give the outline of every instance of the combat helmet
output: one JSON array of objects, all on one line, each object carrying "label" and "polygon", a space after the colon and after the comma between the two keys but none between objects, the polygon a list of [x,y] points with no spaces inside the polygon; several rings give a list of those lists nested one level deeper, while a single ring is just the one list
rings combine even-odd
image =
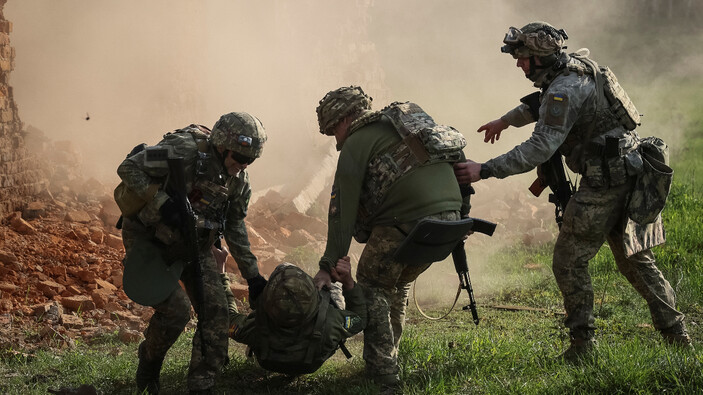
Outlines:
[{"label": "combat helmet", "polygon": [[250,158],[255,159],[261,156],[263,150],[263,146],[267,139],[264,127],[259,119],[247,113],[241,112],[233,112],[221,116],[214,126],[210,138],[211,142],[216,146],[220,146]]},{"label": "combat helmet", "polygon": [[[529,23],[520,29],[514,27],[510,27],[503,41],[504,45],[501,48],[501,52],[510,54],[515,58],[530,58],[531,74],[533,74],[537,68],[547,68],[552,66],[559,58],[566,47],[564,44],[569,37],[563,29],[558,30],[551,25],[545,22],[538,21]],[[534,56],[540,59],[541,66],[534,66]]]},{"label": "combat helmet", "polygon": [[327,93],[320,101],[316,110],[321,134],[333,135],[333,128],[344,118],[349,115],[362,111],[371,109],[372,98],[364,93],[360,86],[351,86],[347,87],[342,87]]},{"label": "combat helmet", "polygon": [[312,318],[318,310],[320,296],[311,277],[295,265],[288,263],[283,263],[277,267],[271,275],[263,292],[261,302],[265,313],[276,326],[288,328],[303,324]]}]

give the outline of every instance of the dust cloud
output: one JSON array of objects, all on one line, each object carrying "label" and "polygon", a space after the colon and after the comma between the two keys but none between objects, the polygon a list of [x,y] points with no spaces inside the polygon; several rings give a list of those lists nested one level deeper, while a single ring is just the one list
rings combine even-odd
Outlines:
[{"label": "dust cloud", "polygon": [[[657,58],[653,45],[668,46],[662,35],[673,35],[677,18],[662,19],[656,40],[646,37],[632,8],[645,2],[585,2],[517,1],[331,0],[264,1],[194,0],[9,0],[4,13],[13,24],[11,41],[16,50],[16,67],[10,77],[22,121],[43,131],[51,140],[71,140],[79,149],[88,174],[108,185],[117,185],[116,167],[133,146],[142,142],[156,144],[165,132],[196,122],[211,127],[223,112],[244,111],[260,117],[270,136],[262,157],[249,168],[254,190],[287,183],[302,183],[311,176],[334,142],[318,133],[315,111],[318,101],[329,90],[353,84],[362,85],[377,109],[394,100],[417,102],[440,123],[454,126],[468,138],[467,156],[481,162],[506,151],[527,138],[531,129],[507,129],[497,145],[484,144],[475,129],[518,104],[518,98],[535,90],[515,66],[515,61],[498,50],[507,27],[519,27],[533,20],[543,20],[567,31],[569,51],[588,46],[595,61],[612,67],[642,113],[661,111],[656,94],[647,87],[664,87],[674,73],[697,73],[700,63],[690,54],[678,54],[676,67]],[[673,128],[658,128],[656,124],[643,135],[658,134],[678,142]],[[501,182],[494,182],[482,193],[506,194]],[[520,188],[526,188],[535,176],[523,176]],[[667,116],[654,120],[669,123]]]}]

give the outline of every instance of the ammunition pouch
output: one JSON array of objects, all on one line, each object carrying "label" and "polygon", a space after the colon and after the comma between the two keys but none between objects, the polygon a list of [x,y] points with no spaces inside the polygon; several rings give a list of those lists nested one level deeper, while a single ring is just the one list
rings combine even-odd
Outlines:
[{"label": "ammunition pouch", "polygon": [[636,176],[641,173],[641,157],[636,149],[637,145],[629,144],[630,139],[606,136],[604,145],[594,142],[588,144],[586,151],[588,159],[585,161],[583,173],[582,173],[584,181],[592,188],[597,188],[614,187],[622,185],[628,182],[632,176]]}]

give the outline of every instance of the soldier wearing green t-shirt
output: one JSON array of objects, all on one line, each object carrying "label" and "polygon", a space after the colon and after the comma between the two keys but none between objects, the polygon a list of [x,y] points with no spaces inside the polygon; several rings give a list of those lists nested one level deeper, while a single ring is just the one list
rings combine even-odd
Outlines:
[{"label": "soldier wearing green t-shirt", "polygon": [[410,165],[402,170],[402,175],[390,183],[383,180],[389,173],[389,167],[397,169],[405,165],[394,162],[391,155],[403,142],[395,125],[380,112],[370,112],[371,100],[358,85],[330,91],[320,102],[317,113],[321,133],[335,138],[340,152],[329,207],[327,244],[315,281],[318,288],[330,282],[330,272],[339,258],[347,255],[352,237],[366,245],[358,264],[357,277],[358,283],[371,289],[373,296],[368,308],[368,323],[364,333],[364,354],[367,375],[380,385],[395,386],[399,381],[397,358],[398,347],[403,328],[407,298],[410,285],[432,262],[411,266],[395,260],[393,254],[411,229],[421,219],[459,220],[462,206],[468,215],[468,204],[463,205],[462,195],[450,162],[427,163],[418,166]]}]

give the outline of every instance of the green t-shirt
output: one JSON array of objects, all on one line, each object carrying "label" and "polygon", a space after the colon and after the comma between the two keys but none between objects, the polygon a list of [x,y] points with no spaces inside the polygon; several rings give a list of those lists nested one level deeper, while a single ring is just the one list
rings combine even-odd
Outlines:
[{"label": "green t-shirt", "polygon": [[[339,258],[347,255],[353,234],[366,174],[369,162],[379,154],[385,154],[391,146],[402,139],[389,121],[381,120],[366,125],[352,133],[345,141],[340,153],[331,196],[328,223],[328,236],[325,252],[320,261],[320,267],[324,269],[334,266]],[[401,177],[391,186],[379,208],[370,220],[370,226],[400,224],[414,221],[426,216],[449,210],[460,211],[462,204],[460,190],[450,163],[437,163],[416,168]]]}]

